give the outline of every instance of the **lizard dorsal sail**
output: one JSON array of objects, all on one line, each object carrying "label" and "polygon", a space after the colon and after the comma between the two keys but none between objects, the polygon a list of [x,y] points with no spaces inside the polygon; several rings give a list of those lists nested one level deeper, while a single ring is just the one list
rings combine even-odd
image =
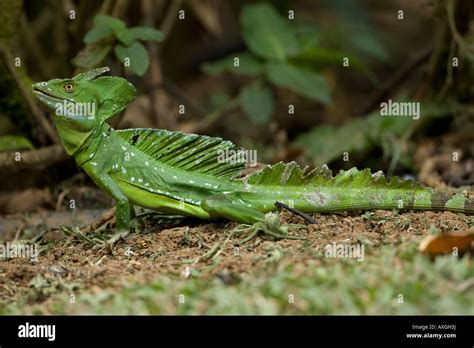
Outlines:
[{"label": "lizard dorsal sail", "polygon": [[242,155],[242,149],[236,147],[232,142],[223,140],[217,137],[212,137],[194,134],[186,134],[179,131],[172,131],[156,129],[149,129],[143,128],[139,129],[117,130],[116,134],[136,148],[139,151],[151,157],[160,163],[165,164],[174,168],[192,172],[205,174],[224,179],[230,179],[239,175],[245,167],[245,159]]},{"label": "lizard dorsal sail", "polygon": [[250,175],[246,180],[248,184],[264,186],[306,186],[311,187],[324,186],[354,188],[375,188],[398,189],[421,190],[424,188],[417,182],[409,180],[402,180],[397,177],[393,177],[390,181],[387,181],[384,175],[380,172],[372,174],[370,169],[359,170],[355,168],[345,171],[340,171],[337,175],[333,176],[331,171],[324,165],[309,171],[301,167],[295,162],[286,163],[280,162],[272,166],[269,166],[261,170]]}]

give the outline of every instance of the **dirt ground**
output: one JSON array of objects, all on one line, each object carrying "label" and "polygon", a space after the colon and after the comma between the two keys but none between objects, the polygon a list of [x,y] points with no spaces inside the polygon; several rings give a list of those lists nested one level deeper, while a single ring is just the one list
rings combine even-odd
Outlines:
[{"label": "dirt ground", "polygon": [[[407,212],[377,211],[362,213],[313,215],[317,222],[306,229],[291,230],[291,234],[302,236],[305,240],[270,240],[265,236],[259,235],[242,244],[243,235],[233,235],[226,241],[230,234],[238,225],[234,223],[220,223],[185,225],[172,228],[146,228],[144,232],[130,234],[112,248],[99,247],[57,231],[46,234],[41,241],[42,251],[36,263],[22,257],[0,262],[0,301],[5,304],[23,299],[27,306],[41,305],[47,307],[54,302],[53,294],[59,291],[79,293],[99,293],[104,290],[120,291],[125,284],[147,284],[159,275],[186,278],[198,274],[201,279],[218,279],[224,284],[235,284],[244,276],[258,277],[260,272],[265,272],[272,260],[292,264],[318,266],[321,262],[320,256],[324,251],[324,246],[331,243],[361,243],[369,247],[369,253],[384,245],[396,246],[403,242],[418,242],[422,237],[431,233],[446,233],[468,230],[473,221],[464,215],[447,212]],[[305,223],[300,217],[285,212],[281,214],[283,223]]]}]

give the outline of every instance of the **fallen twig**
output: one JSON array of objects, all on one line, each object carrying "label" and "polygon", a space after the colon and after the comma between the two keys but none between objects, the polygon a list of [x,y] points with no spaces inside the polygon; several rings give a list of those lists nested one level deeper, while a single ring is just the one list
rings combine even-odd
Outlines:
[{"label": "fallen twig", "polygon": [[33,118],[41,128],[47,135],[53,143],[59,143],[59,139],[53,127],[44,114],[37,105],[30,90],[30,86],[26,86],[19,75],[17,70],[18,68],[13,65],[14,59],[9,48],[2,42],[0,42],[0,53],[18,87],[20,92],[25,100],[27,105],[31,112]]},{"label": "fallen twig", "polygon": [[62,161],[68,158],[62,146],[58,144],[37,149],[25,151],[17,151],[0,153],[0,172],[15,172],[26,169],[35,170],[40,170],[46,168],[51,165]]},{"label": "fallen twig", "polygon": [[292,208],[283,203],[277,201],[276,203],[275,201],[275,206],[280,209],[284,209],[293,213],[301,217],[310,224],[316,224],[317,222],[316,220],[311,217],[311,216],[300,211],[294,208]]}]

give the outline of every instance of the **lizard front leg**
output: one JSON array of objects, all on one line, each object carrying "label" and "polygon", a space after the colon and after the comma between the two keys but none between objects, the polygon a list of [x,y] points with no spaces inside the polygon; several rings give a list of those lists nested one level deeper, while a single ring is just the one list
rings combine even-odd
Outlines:
[{"label": "lizard front leg", "polygon": [[133,205],[130,204],[129,200],[110,175],[106,172],[101,172],[95,169],[93,165],[86,163],[83,168],[96,184],[112,196],[116,203],[116,226],[117,234],[124,236],[130,231],[130,221],[134,214]]}]

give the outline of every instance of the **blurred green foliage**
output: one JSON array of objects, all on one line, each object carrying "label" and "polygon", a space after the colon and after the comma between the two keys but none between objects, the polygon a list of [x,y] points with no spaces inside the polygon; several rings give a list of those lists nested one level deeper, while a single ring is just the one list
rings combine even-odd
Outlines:
[{"label": "blurred green foliage", "polygon": [[[242,88],[239,98],[242,110],[253,121],[262,124],[270,121],[274,108],[274,99],[272,90],[266,85],[269,83],[278,87],[287,88],[300,95],[323,104],[329,104],[331,100],[330,93],[325,78],[319,73],[297,63],[299,57],[304,55],[308,48],[314,44],[316,29],[300,26],[276,11],[270,4],[263,3],[244,5],[240,15],[242,37],[249,51],[234,55],[232,55],[216,62],[203,64],[202,68],[206,73],[214,75],[225,71],[255,77],[260,81],[256,83],[252,82]],[[296,63],[292,63],[293,58]]]},{"label": "blurred green foliage", "polygon": [[23,136],[7,135],[3,136],[0,136],[0,152],[5,151],[17,150],[24,149],[33,149],[33,146],[29,139]]},{"label": "blurred green foliage", "polygon": [[399,161],[406,167],[412,167],[412,153],[401,151],[399,140],[410,132],[421,129],[434,119],[445,117],[452,117],[454,110],[452,105],[435,103],[420,103],[421,119],[415,120],[411,117],[381,117],[379,110],[365,117],[351,120],[338,127],[326,125],[319,126],[306,133],[299,135],[293,142],[304,150],[305,161],[309,161],[315,165],[328,164],[343,157],[344,153],[363,155],[374,149],[382,149],[385,159]]},{"label": "blurred green foliage", "polygon": [[[341,66],[344,59],[349,62],[351,68],[362,72],[374,80],[373,73],[357,58],[357,54],[370,56],[386,62],[389,58],[388,51],[367,24],[353,23],[349,18],[324,32],[312,23],[303,22],[294,20],[290,11],[287,18],[281,14],[270,3],[245,4],[240,13],[241,36],[248,50],[211,63],[202,64],[202,70],[208,74],[215,75],[228,71],[234,74],[256,78],[258,83],[251,82],[243,86],[239,96],[240,108],[250,120],[260,124],[268,123],[273,115],[275,99],[269,86],[289,89],[298,95],[326,106],[332,103],[331,93],[325,77],[322,74],[322,70],[334,65]],[[342,26],[351,32],[350,41],[346,31],[338,31]],[[343,50],[346,46],[351,52]]]},{"label": "blurred green foliage", "polygon": [[156,29],[149,27],[137,27],[127,28],[125,23],[121,20],[117,18],[105,15],[97,15],[94,19],[94,27],[84,36],[84,42],[88,45],[85,50],[80,52],[72,61],[74,65],[83,68],[92,68],[98,65],[107,55],[113,48],[116,57],[123,65],[139,76],[143,76],[147,70],[149,65],[149,57],[146,47],[139,41],[161,41],[163,38],[163,33]]}]

